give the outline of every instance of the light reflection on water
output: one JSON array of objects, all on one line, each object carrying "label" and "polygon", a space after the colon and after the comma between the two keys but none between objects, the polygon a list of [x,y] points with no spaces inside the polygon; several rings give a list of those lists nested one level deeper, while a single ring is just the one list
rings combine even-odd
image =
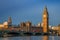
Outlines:
[{"label": "light reflection on water", "polygon": [[[21,36],[19,37],[12,37],[0,38],[0,40],[48,40],[47,37],[48,36]],[[60,36],[49,36],[49,40],[60,40]]]}]

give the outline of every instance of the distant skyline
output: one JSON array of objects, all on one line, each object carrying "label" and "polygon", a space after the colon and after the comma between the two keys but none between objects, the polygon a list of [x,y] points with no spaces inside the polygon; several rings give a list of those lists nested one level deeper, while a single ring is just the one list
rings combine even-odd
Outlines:
[{"label": "distant skyline", "polygon": [[45,5],[46,5],[48,10],[49,16],[49,25],[50,25],[54,26],[55,24],[55,26],[59,24],[60,24],[60,0],[0,0],[0,23],[4,23],[2,22],[7,21],[9,16],[11,16],[12,20],[12,23],[15,24],[20,24],[20,22],[31,21],[33,25],[34,24],[37,24],[42,22],[42,16],[44,9]]}]

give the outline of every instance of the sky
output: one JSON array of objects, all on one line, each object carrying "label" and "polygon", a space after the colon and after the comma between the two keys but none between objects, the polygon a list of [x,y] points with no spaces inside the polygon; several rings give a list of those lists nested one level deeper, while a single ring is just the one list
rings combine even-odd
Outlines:
[{"label": "sky", "polygon": [[33,25],[34,24],[42,23],[42,17],[43,11],[45,6],[47,6],[48,11],[49,15],[49,25],[55,26],[56,25],[60,24],[60,0],[0,0],[0,23],[2,23],[8,20],[8,17],[11,16],[12,20],[12,24],[16,25],[15,24],[17,25],[21,23],[22,22],[31,21]]}]

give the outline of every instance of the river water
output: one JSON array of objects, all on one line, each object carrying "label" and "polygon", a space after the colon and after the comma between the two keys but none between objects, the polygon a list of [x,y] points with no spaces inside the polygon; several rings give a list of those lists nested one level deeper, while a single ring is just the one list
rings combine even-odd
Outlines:
[{"label": "river water", "polygon": [[[45,36],[21,36],[19,37],[4,37],[6,38],[1,37],[0,40],[45,40],[43,37]],[[49,36],[49,39],[47,40],[60,40],[60,36]]]}]

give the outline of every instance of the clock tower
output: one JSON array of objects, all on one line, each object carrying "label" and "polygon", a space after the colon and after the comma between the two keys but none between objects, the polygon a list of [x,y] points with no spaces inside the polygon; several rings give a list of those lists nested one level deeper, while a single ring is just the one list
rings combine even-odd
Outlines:
[{"label": "clock tower", "polygon": [[42,21],[43,25],[42,28],[43,26],[43,31],[44,33],[48,33],[48,31],[49,27],[48,29],[49,23],[49,17],[47,9],[47,7],[45,7],[43,12],[43,16]]}]

